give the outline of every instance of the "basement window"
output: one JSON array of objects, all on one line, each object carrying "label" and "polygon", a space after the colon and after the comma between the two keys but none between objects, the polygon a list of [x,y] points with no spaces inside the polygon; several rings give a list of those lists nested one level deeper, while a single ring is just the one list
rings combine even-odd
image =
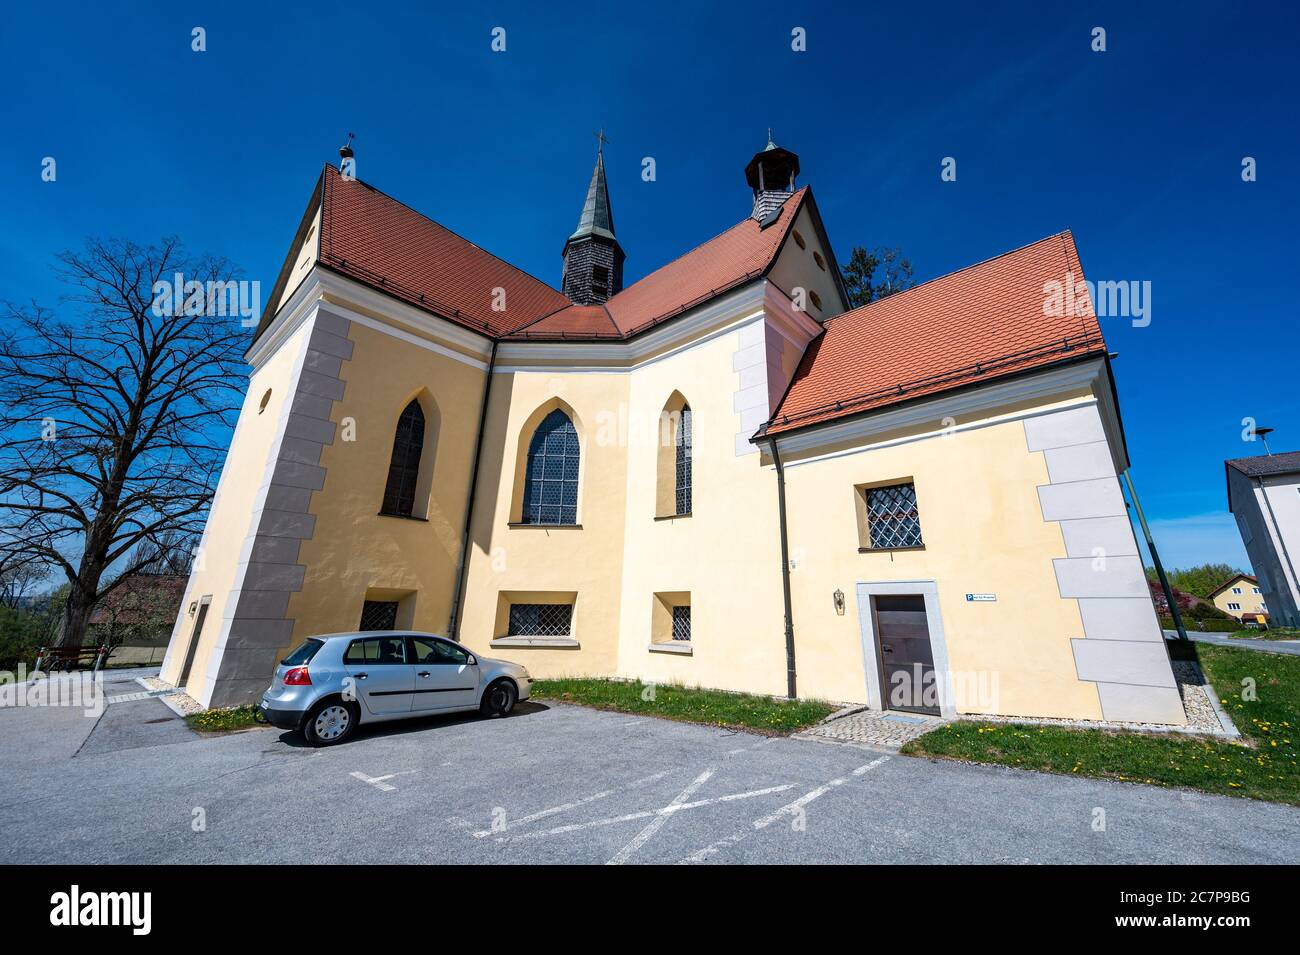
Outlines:
[{"label": "basement window", "polygon": [[398,601],[388,601],[364,600],[359,627],[359,631],[386,631],[395,630],[398,607]]},{"label": "basement window", "polygon": [[691,614],[689,605],[672,607],[672,640],[677,641],[691,641]]},{"label": "basement window", "polygon": [[648,648],[650,652],[693,655],[692,633],[691,596],[690,592],[661,592],[655,594],[652,601],[651,626],[651,642]]},{"label": "basement window", "polygon": [[507,636],[541,636],[546,637],[569,636],[571,632],[572,612],[572,604],[521,604],[510,605]]}]

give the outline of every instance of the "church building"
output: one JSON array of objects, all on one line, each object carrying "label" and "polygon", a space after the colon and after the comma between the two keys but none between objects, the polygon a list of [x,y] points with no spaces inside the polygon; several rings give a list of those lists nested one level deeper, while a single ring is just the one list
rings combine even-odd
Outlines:
[{"label": "church building", "polygon": [[321,172],[247,354],[250,382],[161,675],[207,707],[256,701],[285,652],[309,635],[360,630],[421,630],[452,636],[479,654],[519,661],[536,677],[610,677],[843,702],[907,711],[1184,724],[1184,713],[1117,476],[1129,466],[1109,354],[1093,309],[1049,309],[1047,288],[1084,279],[1068,230],[853,309],[811,188],[800,184],[799,156],[770,142],[736,176],[737,223],[627,286],[624,248],[614,221],[602,149],[553,288],[331,164]]}]

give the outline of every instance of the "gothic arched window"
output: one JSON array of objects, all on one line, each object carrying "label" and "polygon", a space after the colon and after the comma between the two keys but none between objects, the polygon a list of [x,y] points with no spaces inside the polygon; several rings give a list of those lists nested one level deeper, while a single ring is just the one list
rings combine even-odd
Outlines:
[{"label": "gothic arched window", "polygon": [[398,419],[381,512],[385,514],[400,516],[412,516],[424,440],[425,416],[417,399],[412,399]]},{"label": "gothic arched window", "polygon": [[675,495],[676,515],[681,516],[690,514],[692,509],[692,413],[689,405],[684,405],[680,412],[680,418],[676,437],[675,460]]},{"label": "gothic arched window", "polygon": [[576,524],[580,452],[577,432],[571,420],[563,411],[557,409],[550,412],[537,427],[529,443],[521,519],[524,524]]}]

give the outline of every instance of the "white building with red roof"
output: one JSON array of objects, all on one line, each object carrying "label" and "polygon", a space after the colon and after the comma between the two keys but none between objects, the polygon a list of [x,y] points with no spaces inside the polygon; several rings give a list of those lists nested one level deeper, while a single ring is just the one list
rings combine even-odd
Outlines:
[{"label": "white building with red roof", "polygon": [[366,629],[424,630],[451,635],[476,652],[519,660],[536,676],[624,677],[912,711],[1182,724],[1185,719],[1117,476],[1129,465],[1106,344],[1086,294],[1066,310],[1051,306],[1049,288],[1084,280],[1071,233],[1061,233],[852,310],[812,189],[798,186],[799,157],[769,142],[746,166],[748,216],[628,287],[601,153],[575,231],[565,240],[559,289],[523,272],[370,186],[327,166],[316,185],[249,351],[250,385],[162,675],[208,706],[255,700],[284,652],[311,634]]},{"label": "white building with red roof", "polygon": [[[1228,505],[1236,520],[1242,540],[1258,579],[1250,582],[1251,590],[1243,596],[1264,600],[1271,621],[1286,627],[1300,628],[1300,578],[1297,574],[1297,562],[1300,558],[1300,452],[1284,452],[1229,460],[1225,462]],[[1232,601],[1247,610],[1255,610],[1240,599]],[[1219,593],[1214,602],[1225,610],[1220,600],[1228,601]],[[1229,612],[1240,615],[1240,608]]]}]

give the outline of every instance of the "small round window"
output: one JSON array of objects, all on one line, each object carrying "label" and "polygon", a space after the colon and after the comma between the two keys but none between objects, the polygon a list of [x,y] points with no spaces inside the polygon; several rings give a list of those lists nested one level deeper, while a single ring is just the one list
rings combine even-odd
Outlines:
[{"label": "small round window", "polygon": [[258,412],[259,415],[264,412],[269,403],[272,393],[271,389],[267,389],[260,401]]}]

